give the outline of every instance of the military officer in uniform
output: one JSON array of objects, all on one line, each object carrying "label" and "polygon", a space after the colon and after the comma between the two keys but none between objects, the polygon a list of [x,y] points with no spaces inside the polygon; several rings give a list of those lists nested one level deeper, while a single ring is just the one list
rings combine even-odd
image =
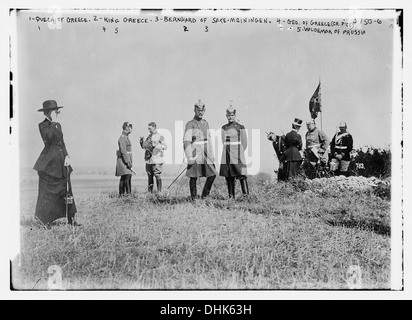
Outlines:
[{"label": "military officer in uniform", "polygon": [[244,152],[247,147],[247,137],[245,127],[236,121],[236,109],[231,105],[226,111],[226,115],[228,123],[222,126],[221,136],[223,144],[223,149],[219,175],[225,177],[228,190],[229,198],[235,198],[235,179],[239,179],[243,195],[249,194],[247,179],[247,169]]},{"label": "military officer in uniform", "polygon": [[340,122],[339,125],[339,132],[335,134],[330,144],[330,148],[332,156],[330,167],[331,171],[336,175],[341,174],[347,177],[349,174],[348,170],[351,159],[350,154],[353,148],[353,139],[351,135],[347,130],[347,126],[346,122]]},{"label": "military officer in uniform", "polygon": [[318,162],[328,163],[327,155],[328,156],[326,151],[329,145],[329,140],[326,134],[321,130],[317,128],[314,119],[311,119],[306,122],[307,128],[307,132],[305,136],[306,143],[305,156],[309,165],[308,178],[315,178],[315,167]]},{"label": "military officer in uniform", "polygon": [[286,150],[284,155],[285,173],[285,179],[288,180],[296,176],[299,172],[300,166],[302,162],[302,157],[300,153],[302,149],[302,140],[301,136],[298,132],[302,124],[302,120],[295,118],[292,124],[292,130],[286,134],[285,139],[285,144]]},{"label": "military officer in uniform", "polygon": [[162,180],[161,175],[162,173],[164,160],[163,159],[164,152],[167,148],[167,145],[165,141],[164,136],[157,131],[157,124],[154,122],[150,122],[148,125],[149,136],[145,139],[141,136],[140,141],[141,149],[145,149],[145,153],[144,157],[146,162],[146,171],[148,178],[148,192],[152,193],[154,185],[154,176],[156,179],[156,183],[157,191],[160,192],[162,191]]},{"label": "military officer in uniform", "polygon": [[118,144],[119,148],[116,153],[117,154],[116,171],[115,175],[120,176],[119,187],[119,195],[120,197],[126,194],[131,194],[131,178],[134,171],[132,167],[133,166],[132,147],[129,136],[132,132],[133,128],[132,124],[128,122],[124,122],[122,126],[123,131],[121,135],[118,140]]},{"label": "military officer in uniform", "polygon": [[189,184],[191,199],[194,200],[197,196],[197,177],[207,177],[202,193],[202,199],[208,196],[216,176],[216,172],[208,122],[203,117],[205,110],[205,105],[199,100],[194,106],[194,111],[195,115],[193,119],[186,123],[183,142],[184,150],[188,162],[186,176],[190,178]]}]

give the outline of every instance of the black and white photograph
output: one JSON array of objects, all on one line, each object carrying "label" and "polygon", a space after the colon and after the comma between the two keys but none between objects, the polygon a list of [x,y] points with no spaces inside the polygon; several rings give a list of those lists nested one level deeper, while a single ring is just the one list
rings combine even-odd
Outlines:
[{"label": "black and white photograph", "polygon": [[268,295],[367,293],[404,292],[405,150],[404,24],[405,13],[402,7],[374,7],[350,4],[333,7],[216,7],[130,6],[72,7],[55,5],[7,8],[10,27],[7,68],[10,76],[8,133],[10,164],[7,183],[9,208],[7,217],[10,291],[43,294],[58,291],[130,293],[173,294],[221,297],[231,293],[246,297],[252,293]]}]

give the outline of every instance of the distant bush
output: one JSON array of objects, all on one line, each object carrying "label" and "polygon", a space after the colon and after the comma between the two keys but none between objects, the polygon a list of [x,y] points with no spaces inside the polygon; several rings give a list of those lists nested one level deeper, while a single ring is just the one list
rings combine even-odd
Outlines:
[{"label": "distant bush", "polygon": [[390,150],[386,150],[378,148],[368,147],[365,151],[360,148],[352,151],[351,154],[352,161],[350,165],[350,169],[351,174],[356,175],[368,177],[372,177],[373,176],[381,178],[387,178],[391,176],[391,154]]},{"label": "distant bush", "polygon": [[[375,177],[383,179],[391,177],[391,151],[379,148],[375,148],[370,146],[368,147],[360,148],[356,149],[351,152],[351,162],[349,168],[350,175],[368,177]],[[307,161],[303,161],[301,169],[301,175],[306,178],[311,177],[317,178],[330,177],[334,175],[330,170],[331,155],[329,153],[329,162],[325,163],[321,162],[316,165],[315,169],[312,168]]]}]

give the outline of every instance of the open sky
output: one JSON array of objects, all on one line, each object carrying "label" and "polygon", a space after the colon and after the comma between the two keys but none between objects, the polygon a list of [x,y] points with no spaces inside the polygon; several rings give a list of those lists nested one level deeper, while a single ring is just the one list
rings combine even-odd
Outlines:
[{"label": "open sky", "polygon": [[[392,85],[393,75],[394,37],[393,20],[385,18],[381,22],[362,26],[365,35],[343,35],[344,26],[340,28],[340,34],[321,34],[314,32],[297,32],[297,26],[281,21],[281,27],[275,19],[285,13],[303,26],[303,21],[342,21],[349,18],[348,12],[309,12],[313,16],[308,18],[299,11],[280,12],[268,10],[244,13],[238,10],[191,12],[176,12],[174,16],[195,18],[197,22],[163,22],[165,16],[173,16],[168,12],[110,11],[64,11],[60,13],[64,20],[60,28],[50,28],[47,22],[38,22],[29,18],[59,16],[55,13],[26,10],[18,12],[16,20],[15,46],[12,53],[16,99],[15,110],[18,120],[20,167],[32,167],[43,147],[37,125],[45,118],[38,110],[44,100],[55,99],[63,108],[56,120],[61,123],[73,167],[83,166],[115,167],[115,152],[123,121],[131,121],[135,127],[131,138],[136,166],[143,165],[143,153],[138,144],[139,136],[147,135],[147,122],[156,121],[159,128],[170,131],[168,159],[180,165],[182,158],[182,126],[193,117],[193,105],[200,98],[206,105],[205,118],[212,129],[218,129],[226,123],[225,111],[232,99],[240,121],[246,128],[257,130],[254,142],[250,131],[250,146],[247,151],[249,156],[255,155],[254,170],[272,172],[277,165],[273,148],[266,138],[265,132],[287,133],[295,116],[304,120],[309,118],[308,102],[321,79],[323,112],[316,121],[331,139],[340,121],[346,121],[356,147],[368,145],[386,148],[392,143],[391,137],[393,108],[400,108],[392,105]],[[257,17],[267,15],[272,23],[212,23],[213,17]],[[149,18],[149,23],[123,23],[123,18]],[[91,22],[69,23],[67,18],[87,19]],[[111,17],[119,19],[118,23],[103,22],[102,17]],[[361,14],[364,19],[377,13],[371,11]],[[307,129],[304,125],[300,132],[303,138]],[[207,17],[207,22],[200,22],[201,17]],[[155,23],[156,17],[163,20]]]}]

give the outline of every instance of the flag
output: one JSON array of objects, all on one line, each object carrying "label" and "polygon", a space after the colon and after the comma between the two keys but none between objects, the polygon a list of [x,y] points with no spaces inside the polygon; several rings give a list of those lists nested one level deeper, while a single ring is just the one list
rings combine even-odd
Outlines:
[{"label": "flag", "polygon": [[312,119],[318,118],[317,117],[318,112],[322,112],[321,109],[321,91],[320,84],[321,86],[320,82],[317,88],[311,98],[309,102],[309,109],[311,116]]}]

